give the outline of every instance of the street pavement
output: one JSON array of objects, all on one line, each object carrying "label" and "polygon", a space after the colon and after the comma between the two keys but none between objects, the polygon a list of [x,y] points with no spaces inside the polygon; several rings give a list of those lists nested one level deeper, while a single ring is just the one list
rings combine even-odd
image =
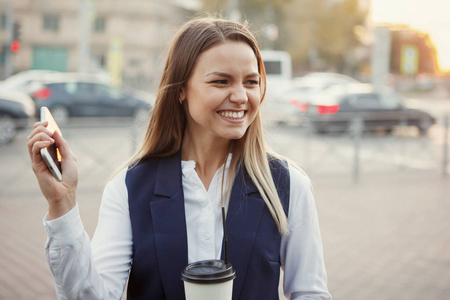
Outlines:
[{"label": "street pavement", "polygon": [[[352,175],[339,173],[339,165],[332,165],[337,170],[329,173],[311,172],[322,235],[330,291],[335,300],[417,300],[421,299],[440,300],[450,299],[450,175],[444,177],[439,169],[401,168],[391,168],[387,173],[379,169],[372,173],[364,173],[356,183]],[[23,132],[11,145],[0,146],[0,300],[56,300],[52,277],[44,259],[44,246],[47,236],[41,220],[48,209],[31,170],[25,143],[27,133]],[[130,144],[130,132],[116,130],[108,132],[85,129],[63,131],[79,161],[80,179],[77,197],[84,226],[91,237],[95,229],[102,190],[108,178],[117,166],[132,153],[134,146]],[[283,129],[277,129],[271,140],[275,149],[297,161],[296,150],[300,151],[301,144],[293,144],[287,148]],[[101,140],[106,136],[114,137],[106,141]]]}]

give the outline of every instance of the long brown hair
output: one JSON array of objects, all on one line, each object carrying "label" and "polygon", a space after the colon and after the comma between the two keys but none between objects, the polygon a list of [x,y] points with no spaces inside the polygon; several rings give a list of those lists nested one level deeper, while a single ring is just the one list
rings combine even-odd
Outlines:
[{"label": "long brown hair", "polygon": [[[181,92],[188,80],[200,54],[218,44],[228,41],[238,41],[247,43],[253,50],[258,63],[258,70],[260,75],[261,101],[264,99],[266,83],[266,75],[264,66],[256,40],[246,25],[233,21],[209,17],[193,19],[182,26],[176,35],[171,45],[156,96],[155,105],[144,138],[143,144],[131,160],[135,163],[153,157],[166,157],[174,154],[180,149],[186,124],[186,116],[183,107],[179,102]],[[256,118],[248,128],[246,133],[241,139],[233,141],[231,150],[232,156],[230,171],[227,180],[227,186],[231,186],[234,177],[234,173],[240,166],[244,165],[266,203],[281,233],[287,233],[287,219],[278,196],[269,167],[267,155],[268,149],[264,141],[260,113],[258,112]],[[231,189],[228,189],[228,198]]]}]

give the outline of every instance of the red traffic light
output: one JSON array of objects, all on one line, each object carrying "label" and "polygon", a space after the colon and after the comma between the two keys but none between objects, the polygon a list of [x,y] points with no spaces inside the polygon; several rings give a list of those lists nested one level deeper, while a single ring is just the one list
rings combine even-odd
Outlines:
[{"label": "red traffic light", "polygon": [[13,53],[14,53],[20,50],[20,42],[18,41],[14,41],[11,43],[11,47],[10,48]]}]

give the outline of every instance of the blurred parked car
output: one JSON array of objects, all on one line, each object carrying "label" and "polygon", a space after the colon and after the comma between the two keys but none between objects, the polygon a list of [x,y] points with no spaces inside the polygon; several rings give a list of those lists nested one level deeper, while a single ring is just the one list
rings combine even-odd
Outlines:
[{"label": "blurred parked car", "polygon": [[371,84],[351,84],[340,86],[334,86],[315,96],[311,101],[308,108],[307,115],[313,127],[318,133],[335,132],[342,132],[348,130],[357,116],[361,119],[366,130],[375,130],[382,129],[390,132],[395,126],[403,125],[410,126],[416,126],[424,135],[432,125],[436,123],[436,119],[428,113],[421,110],[409,108],[401,104],[400,96],[391,91],[376,91]]},{"label": "blurred parked car", "polygon": [[26,70],[28,71],[23,71],[13,75],[9,77],[3,81],[0,81],[0,90],[9,90],[18,92],[29,93],[30,91],[30,86],[34,81],[39,79],[43,76],[50,74],[56,74],[60,72],[49,70]]},{"label": "blurred parked car", "polygon": [[292,87],[288,90],[285,93],[282,97],[286,97],[285,102],[289,102],[301,111],[306,111],[308,105],[313,97],[322,91],[334,85],[341,85],[353,83],[359,83],[359,81],[349,76],[343,74],[328,72],[312,72],[302,77],[296,78],[293,81]]},{"label": "blurred parked car", "polygon": [[31,98],[25,94],[11,91],[0,91],[0,144],[5,144],[11,142],[14,138],[19,130],[26,127],[34,117],[35,113],[35,106]]},{"label": "blurred parked car", "polygon": [[312,72],[302,77],[294,78],[289,84],[283,88],[279,87],[277,91],[268,91],[267,100],[263,108],[268,118],[274,119],[279,122],[290,123],[302,123],[305,113],[312,98],[317,94],[333,85],[339,85],[351,83],[359,83],[359,81],[353,78],[343,74],[328,72]]},{"label": "blurred parked car", "polygon": [[153,96],[147,93],[129,88],[120,88],[107,83],[93,76],[88,76],[85,74],[61,74],[53,76],[47,76],[37,83],[31,94],[38,110],[43,106],[47,106],[50,110],[55,118],[60,124],[64,124],[72,117],[136,117],[141,118],[149,115],[152,106]]}]

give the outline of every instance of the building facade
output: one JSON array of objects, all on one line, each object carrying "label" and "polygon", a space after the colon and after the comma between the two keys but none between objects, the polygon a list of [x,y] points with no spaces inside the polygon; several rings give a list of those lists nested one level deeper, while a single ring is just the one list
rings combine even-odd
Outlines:
[{"label": "building facade", "polygon": [[[7,54],[3,53],[9,49],[11,27],[7,25],[12,12],[13,23],[18,25],[20,49],[9,56],[12,73],[33,69],[47,69],[61,71],[107,71],[121,72],[124,81],[137,85],[154,85],[159,76],[167,48],[179,25],[194,15],[200,7],[197,1],[151,0],[63,0],[10,0],[0,2],[1,25],[0,30],[0,43],[4,45],[0,69],[4,79]],[[87,59],[82,67],[83,54]],[[83,30],[83,26],[87,26],[88,30]]]}]

